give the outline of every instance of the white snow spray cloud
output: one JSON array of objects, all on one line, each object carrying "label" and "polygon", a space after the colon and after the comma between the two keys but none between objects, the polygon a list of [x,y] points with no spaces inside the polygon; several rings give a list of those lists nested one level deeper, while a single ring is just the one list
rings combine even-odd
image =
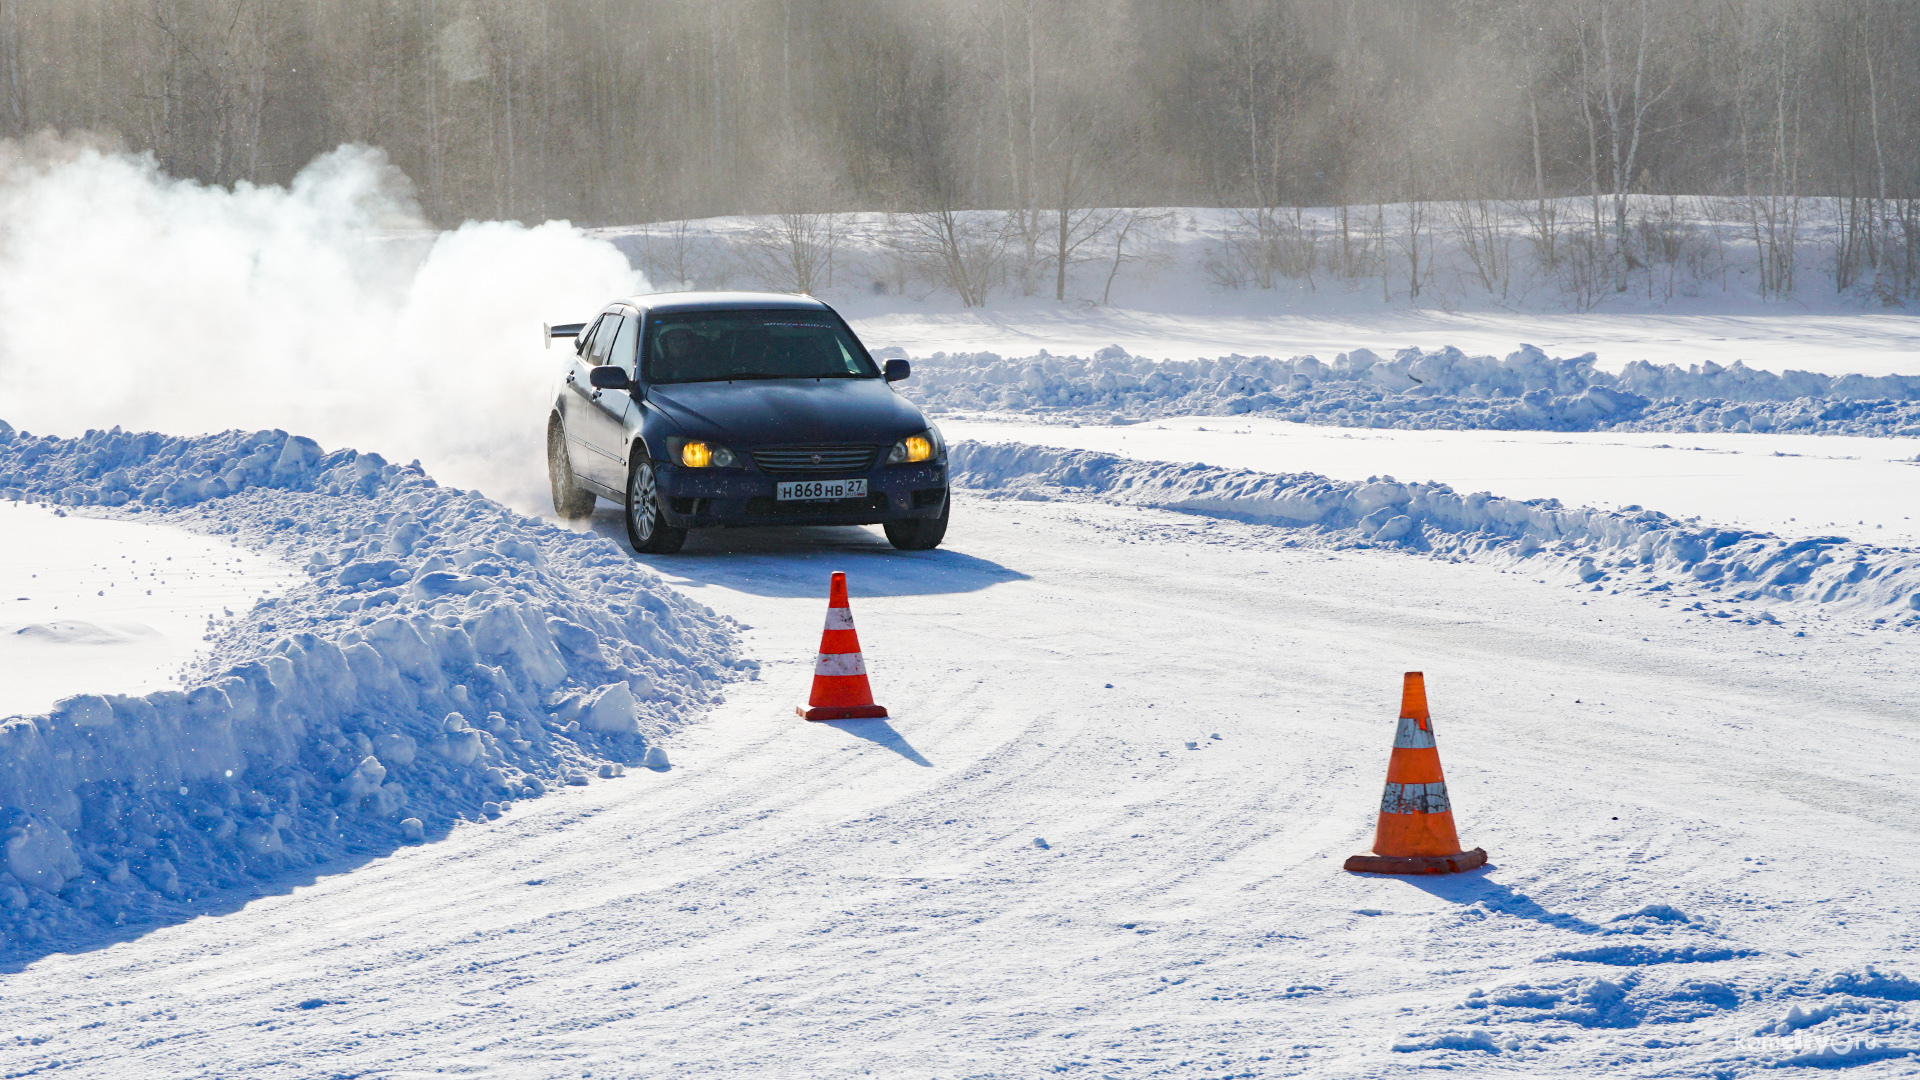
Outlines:
[{"label": "white snow spray cloud", "polygon": [[556,355],[541,349],[539,325],[588,317],[606,300],[647,288],[618,250],[564,223],[473,222],[439,234],[423,226],[407,179],[376,149],[347,145],[315,159],[286,187],[240,184],[229,190],[166,176],[147,158],[45,138],[0,144],[0,418],[28,430],[65,435],[114,426],[182,433],[275,427],[314,437],[327,447],[352,446],[403,463],[415,457],[442,482],[477,489],[529,511],[545,509],[544,406]]}]

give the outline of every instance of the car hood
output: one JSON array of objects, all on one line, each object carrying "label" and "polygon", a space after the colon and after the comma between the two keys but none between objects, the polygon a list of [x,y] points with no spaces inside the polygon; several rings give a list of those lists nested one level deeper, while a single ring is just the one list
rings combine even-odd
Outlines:
[{"label": "car hood", "polygon": [[665,384],[648,389],[647,401],[671,419],[686,437],[705,439],[740,448],[813,443],[851,443],[888,444],[929,426],[918,408],[880,379],[784,379],[780,380]]}]

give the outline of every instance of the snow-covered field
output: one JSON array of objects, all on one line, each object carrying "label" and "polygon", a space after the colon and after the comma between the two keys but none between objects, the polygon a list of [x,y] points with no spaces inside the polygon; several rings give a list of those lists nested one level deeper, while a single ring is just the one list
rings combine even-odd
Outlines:
[{"label": "snow-covered field", "polygon": [[[1423,309],[1348,293],[1210,292],[1194,272],[1208,222],[1123,277],[1112,308],[1011,299],[966,312],[921,287],[879,296],[852,277],[835,296],[871,343],[927,359],[909,393],[935,388],[961,489],[946,546],[907,555],[866,529],[698,533],[681,556],[634,559],[610,507],[582,527],[546,521],[537,422],[548,365],[532,331],[645,285],[610,245],[564,225],[480,224],[413,238],[386,163],[352,148],[322,158],[290,189],[198,189],[131,159],[82,155],[7,179],[11,229],[0,252],[0,1003],[0,1074],[118,1077],[1207,1076],[1745,1076],[1805,1065],[1867,1078],[1912,1075],[1920,1046],[1913,834],[1920,765],[1920,499],[1908,384],[1838,377],[1920,375],[1914,317],[1806,295],[1788,312],[1730,295],[1573,314],[1448,298]],[[1369,844],[1404,671],[1424,670],[1463,839],[1492,853],[1485,870],[1432,880],[1352,876],[1339,863]],[[884,721],[800,722],[830,571],[845,570]],[[54,358],[103,292],[120,297],[138,347],[102,358],[86,395]]]},{"label": "snow-covered field", "polygon": [[137,694],[170,687],[203,645],[212,625],[285,587],[292,576],[282,564],[231,544],[172,528],[80,517],[42,506],[0,501],[0,534],[8,538],[0,565],[0,667],[8,674],[0,683],[0,717],[42,713],[80,686],[94,693]]}]

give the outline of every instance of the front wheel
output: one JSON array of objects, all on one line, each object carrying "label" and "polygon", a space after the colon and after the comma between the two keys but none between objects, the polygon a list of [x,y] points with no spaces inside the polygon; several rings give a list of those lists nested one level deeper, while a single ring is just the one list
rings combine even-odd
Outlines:
[{"label": "front wheel", "polygon": [[634,460],[630,468],[626,494],[625,519],[630,543],[636,552],[648,554],[672,554],[678,552],[686,541],[687,529],[670,526],[660,506],[654,470],[644,448],[636,447]]},{"label": "front wheel", "polygon": [[885,522],[883,528],[888,540],[896,549],[913,551],[934,549],[942,542],[950,520],[951,498],[950,492],[945,498],[939,516],[931,519],[909,519]]},{"label": "front wheel", "polygon": [[557,415],[550,419],[547,437],[547,460],[554,508],[557,516],[563,519],[582,519],[592,514],[596,503],[596,495],[579,484],[571,467],[563,423]]}]

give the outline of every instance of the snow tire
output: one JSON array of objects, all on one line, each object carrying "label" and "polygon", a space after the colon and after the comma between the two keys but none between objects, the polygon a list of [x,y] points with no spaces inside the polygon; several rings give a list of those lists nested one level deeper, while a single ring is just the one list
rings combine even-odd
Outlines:
[{"label": "snow tire", "polygon": [[947,493],[943,501],[942,509],[938,517],[930,519],[909,519],[885,522],[883,528],[889,542],[896,549],[910,551],[932,550],[943,541],[950,520],[951,494]]},{"label": "snow tire", "polygon": [[591,516],[598,498],[593,492],[579,485],[572,470],[563,421],[556,415],[550,418],[547,435],[547,461],[555,513],[560,519],[577,520]]},{"label": "snow tire", "polygon": [[660,504],[654,470],[645,448],[636,444],[629,469],[624,516],[630,543],[638,554],[672,554],[680,551],[687,537],[687,529],[670,525]]}]

